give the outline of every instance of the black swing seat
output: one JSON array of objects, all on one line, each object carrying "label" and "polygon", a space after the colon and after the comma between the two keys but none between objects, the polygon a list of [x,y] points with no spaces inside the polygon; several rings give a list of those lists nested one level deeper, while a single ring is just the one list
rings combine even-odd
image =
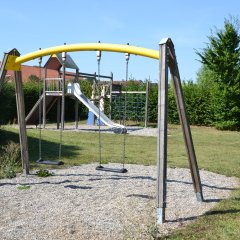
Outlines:
[{"label": "black swing seat", "polygon": [[48,160],[38,159],[36,162],[39,164],[54,165],[61,166],[59,165],[64,165],[64,162],[60,161],[54,161]]},{"label": "black swing seat", "polygon": [[115,134],[126,134],[127,133],[127,129],[125,128],[114,128],[113,131]]},{"label": "black swing seat", "polygon": [[104,167],[100,165],[96,167],[96,170],[103,171],[111,172],[120,173],[126,173],[129,171],[125,168],[121,168],[117,169],[119,168],[114,168]]}]

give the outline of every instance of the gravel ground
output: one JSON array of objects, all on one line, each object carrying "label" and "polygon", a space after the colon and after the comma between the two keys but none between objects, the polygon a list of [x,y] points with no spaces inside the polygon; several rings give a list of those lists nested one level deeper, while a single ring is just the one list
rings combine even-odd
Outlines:
[{"label": "gravel ground", "polygon": [[[150,136],[157,136],[157,128],[145,128],[134,126],[128,126],[127,129],[127,133],[131,135]],[[85,124],[78,126],[78,129],[75,129],[75,126],[71,125],[65,125],[65,130],[63,131],[74,131],[79,132],[77,131],[84,132],[98,132],[99,130],[99,126],[93,126]],[[101,133],[109,133],[114,134],[113,128],[106,126],[101,126],[100,129]],[[47,125],[46,128],[51,130],[55,130],[58,131],[55,125]],[[28,125],[28,128],[36,128],[36,126],[32,125]]]},{"label": "gravel ground", "polygon": [[[96,164],[90,164],[58,170],[52,170],[55,175],[47,178],[39,178],[33,173],[27,177],[20,175],[13,179],[0,179],[0,197],[1,201],[0,210],[0,240],[20,239],[22,240],[67,239],[148,239],[154,232],[156,193],[156,166],[127,165],[128,173],[123,174],[95,171]],[[163,235],[176,228],[192,221],[212,208],[217,202],[228,197],[232,190],[238,186],[238,179],[224,176],[205,171],[200,172],[203,185],[204,197],[206,201],[202,203],[197,202],[193,189],[189,169],[175,169],[168,169],[166,223],[159,227],[159,232]],[[31,186],[28,190],[20,190],[21,186]]]}]

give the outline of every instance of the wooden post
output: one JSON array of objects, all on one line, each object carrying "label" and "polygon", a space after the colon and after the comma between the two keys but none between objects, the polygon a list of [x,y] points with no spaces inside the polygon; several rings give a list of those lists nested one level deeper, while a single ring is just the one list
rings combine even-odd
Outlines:
[{"label": "wooden post", "polygon": [[146,81],[146,87],[145,102],[145,123],[144,125],[146,129],[148,126],[148,112],[149,98],[149,81]]},{"label": "wooden post", "polygon": [[21,54],[17,51],[18,50],[14,48],[9,52],[4,54],[4,56],[3,60],[1,64],[0,73],[0,81],[4,81],[7,70],[13,70],[14,72],[15,84],[16,94],[17,116],[18,114],[19,136],[20,145],[21,153],[22,165],[23,173],[25,174],[29,174],[29,164],[28,145],[26,128],[25,115],[25,111],[24,98],[22,84],[22,79],[21,66],[15,64],[15,59]]},{"label": "wooden post", "polygon": [[79,113],[78,115],[79,109],[79,105],[77,97],[75,100],[75,129],[78,129]]},{"label": "wooden post", "polygon": [[177,63],[174,47],[173,43],[169,40],[169,66],[173,81],[173,84],[176,100],[178,110],[184,138],[186,150],[187,152],[190,169],[194,188],[196,195],[198,201],[202,202],[203,198],[201,182],[198,166],[195,153],[190,126],[188,120],[186,110],[181,84],[180,76]]},{"label": "wooden post", "polygon": [[112,119],[112,94],[113,80],[113,74],[111,71],[111,75],[110,73],[111,76],[110,81],[110,98],[109,109],[110,107],[109,112],[109,118]]},{"label": "wooden post", "polygon": [[165,220],[166,196],[166,192],[167,170],[167,124],[168,106],[167,102],[168,94],[168,56],[167,52],[168,50],[167,45],[165,41],[160,41],[160,71],[158,89],[158,124],[157,147],[157,224],[162,224]]},{"label": "wooden post", "polygon": [[[77,98],[75,98],[75,129],[78,129],[79,113],[79,103]],[[79,76],[79,69],[77,69],[76,72],[75,82],[79,83],[78,82]]]},{"label": "wooden post", "polygon": [[27,135],[26,131],[25,112],[24,98],[22,86],[22,76],[21,71],[14,71],[15,80],[16,88],[16,99],[17,107],[18,121],[19,129],[20,141],[21,151],[22,163],[23,173],[25,174],[29,174],[29,163],[28,146]]}]

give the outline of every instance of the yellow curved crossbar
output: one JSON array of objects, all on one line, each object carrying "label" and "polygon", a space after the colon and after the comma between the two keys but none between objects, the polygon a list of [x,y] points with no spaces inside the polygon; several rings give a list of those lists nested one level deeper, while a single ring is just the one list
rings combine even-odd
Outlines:
[{"label": "yellow curved crossbar", "polygon": [[20,64],[40,57],[54,54],[64,52],[88,51],[98,51],[96,50],[102,51],[115,52],[128,53],[142,56],[155,59],[159,59],[159,51],[145,48],[127,45],[116,44],[100,43],[83,43],[81,44],[76,44],[64,45],[53,47],[48,48],[40,50],[26,54],[15,59],[15,63],[16,65],[20,65]]}]

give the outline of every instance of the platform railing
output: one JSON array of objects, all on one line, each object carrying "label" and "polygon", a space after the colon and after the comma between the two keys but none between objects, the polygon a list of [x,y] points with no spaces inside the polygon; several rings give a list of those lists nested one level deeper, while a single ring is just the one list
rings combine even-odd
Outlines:
[{"label": "platform railing", "polygon": [[45,90],[46,94],[50,94],[48,95],[55,94],[60,94],[58,95],[62,94],[62,80],[64,79],[60,78],[46,78],[45,81]]}]

